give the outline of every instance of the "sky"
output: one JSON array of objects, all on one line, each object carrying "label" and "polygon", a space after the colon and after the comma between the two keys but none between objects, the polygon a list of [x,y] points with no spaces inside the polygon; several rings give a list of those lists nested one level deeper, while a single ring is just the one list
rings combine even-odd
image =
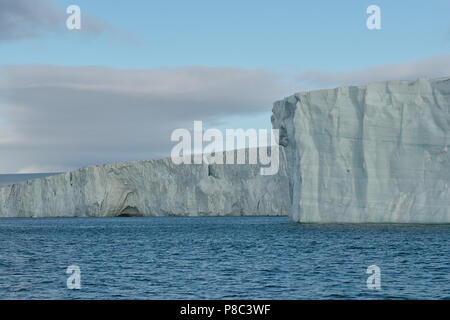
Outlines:
[{"label": "sky", "polygon": [[[167,156],[175,142],[170,141],[170,133],[176,128],[192,128],[194,120],[202,120],[207,127],[228,128],[269,128],[272,103],[296,92],[394,79],[415,79],[419,77],[441,77],[450,75],[450,4],[449,0],[419,1],[320,1],[235,1],[69,0],[0,0],[0,173],[64,171],[87,165]],[[66,29],[66,7],[75,4],[81,8],[81,30]],[[381,8],[381,30],[368,30],[366,8],[373,3]]]}]

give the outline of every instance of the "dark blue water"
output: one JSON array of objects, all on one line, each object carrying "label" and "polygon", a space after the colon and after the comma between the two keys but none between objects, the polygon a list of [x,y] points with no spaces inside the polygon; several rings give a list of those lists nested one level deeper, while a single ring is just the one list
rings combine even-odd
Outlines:
[{"label": "dark blue water", "polygon": [[[343,299],[450,299],[450,225],[419,226],[407,225],[301,225],[290,222],[288,218],[272,217],[210,217],[206,218],[174,218],[0,219],[0,299],[200,299]],[[381,268],[381,291],[371,290],[366,287],[366,268],[374,264]],[[78,265],[81,269],[81,290],[69,290],[66,285],[68,265]]]}]

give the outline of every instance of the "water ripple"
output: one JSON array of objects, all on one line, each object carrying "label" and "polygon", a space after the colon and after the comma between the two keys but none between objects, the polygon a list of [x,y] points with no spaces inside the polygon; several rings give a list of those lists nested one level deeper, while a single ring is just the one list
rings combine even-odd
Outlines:
[{"label": "water ripple", "polygon": [[[450,299],[450,271],[449,267],[450,225],[302,225],[293,223],[283,217],[205,217],[199,218],[13,219],[0,219],[0,299],[314,299]],[[377,292],[366,288],[366,268],[374,264],[381,268],[382,289]],[[82,290],[67,290],[65,268],[74,264],[81,268]]]}]

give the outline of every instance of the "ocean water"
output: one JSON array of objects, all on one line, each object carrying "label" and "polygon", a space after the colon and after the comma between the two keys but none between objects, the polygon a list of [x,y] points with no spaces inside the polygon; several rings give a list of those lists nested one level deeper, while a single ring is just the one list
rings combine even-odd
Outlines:
[{"label": "ocean water", "polygon": [[[221,217],[171,218],[122,218],[0,219],[0,299],[450,299],[450,225],[318,225],[293,223],[286,217]],[[71,265],[80,266],[81,290],[68,290],[66,283],[67,279],[66,268]],[[367,289],[366,268],[376,264],[380,269],[380,290]]]}]

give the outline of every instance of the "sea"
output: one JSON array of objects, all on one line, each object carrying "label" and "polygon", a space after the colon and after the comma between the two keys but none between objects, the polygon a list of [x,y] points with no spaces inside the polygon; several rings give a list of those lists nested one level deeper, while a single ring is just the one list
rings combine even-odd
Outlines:
[{"label": "sea", "polygon": [[292,222],[288,217],[124,217],[120,218],[0,218],[0,299],[290,299],[450,299],[450,225],[341,224],[301,224]]}]

